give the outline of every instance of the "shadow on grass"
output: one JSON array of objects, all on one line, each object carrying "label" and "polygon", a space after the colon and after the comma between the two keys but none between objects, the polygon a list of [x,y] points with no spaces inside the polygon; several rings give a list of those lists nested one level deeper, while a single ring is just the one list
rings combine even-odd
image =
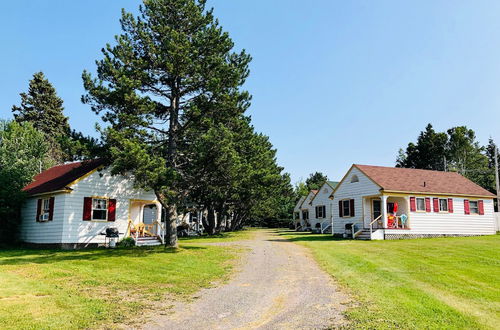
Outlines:
[{"label": "shadow on grass", "polygon": [[[339,238],[335,237],[330,234],[314,234],[307,232],[298,232],[291,230],[278,230],[277,233],[286,240],[294,242],[297,241],[345,241],[345,238]],[[272,239],[268,241],[272,241],[282,242],[285,240],[276,239]]]},{"label": "shadow on grass", "polygon": [[99,248],[79,250],[58,250],[14,248],[0,251],[0,266],[5,265],[17,265],[33,263],[40,264],[48,264],[69,261],[92,261],[107,258],[119,258],[123,257],[130,258],[143,258],[151,255],[168,254],[174,254],[182,252],[182,250],[197,250],[206,249],[206,247],[194,246],[184,246],[178,249],[168,248],[161,246],[157,247],[144,247],[122,248],[111,249]]}]

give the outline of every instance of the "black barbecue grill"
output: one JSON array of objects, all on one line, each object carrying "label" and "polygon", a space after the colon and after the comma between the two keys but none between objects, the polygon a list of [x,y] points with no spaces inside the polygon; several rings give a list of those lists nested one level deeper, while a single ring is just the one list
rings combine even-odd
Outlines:
[{"label": "black barbecue grill", "polygon": [[118,239],[120,234],[118,230],[118,228],[113,227],[109,227],[105,229],[105,231],[99,234],[105,236],[105,246],[109,248],[110,244],[111,239]]},{"label": "black barbecue grill", "polygon": [[111,227],[107,227],[109,228],[106,228],[105,234],[107,238],[119,238],[119,232],[117,228]]}]

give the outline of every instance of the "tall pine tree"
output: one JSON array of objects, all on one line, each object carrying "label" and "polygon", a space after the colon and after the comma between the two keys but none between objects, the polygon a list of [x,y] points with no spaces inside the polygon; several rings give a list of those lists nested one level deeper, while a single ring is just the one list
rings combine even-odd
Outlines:
[{"label": "tall pine tree", "polygon": [[28,122],[32,124],[34,128],[45,134],[51,146],[51,156],[58,162],[68,159],[62,150],[61,143],[62,139],[66,139],[70,132],[70,128],[67,117],[63,113],[64,108],[62,99],[58,97],[55,89],[42,72],[36,72],[30,81],[27,93],[20,93],[22,103],[18,106],[14,105],[12,108],[15,120],[19,123]]},{"label": "tall pine tree", "polygon": [[179,169],[189,161],[182,149],[185,144],[185,131],[202,116],[239,116],[246,107],[233,105],[248,103],[250,95],[239,89],[247,77],[250,58],[244,51],[238,53],[233,51],[234,44],[227,33],[223,31],[214,17],[212,9],[206,10],[204,0],[145,0],[138,18],[122,10],[121,22],[123,33],[115,37],[116,45],[107,45],[103,52],[104,59],[97,61],[97,78],[87,72],[83,73],[84,86],[88,93],[81,98],[83,102],[91,105],[94,112],[102,114],[102,119],[110,125],[102,134],[110,152],[109,157],[114,173],[130,172],[135,176],[137,185],[154,191],[157,197],[167,211],[168,219],[166,243],[171,246],[177,246],[176,222],[178,205],[186,196],[183,172]]}]

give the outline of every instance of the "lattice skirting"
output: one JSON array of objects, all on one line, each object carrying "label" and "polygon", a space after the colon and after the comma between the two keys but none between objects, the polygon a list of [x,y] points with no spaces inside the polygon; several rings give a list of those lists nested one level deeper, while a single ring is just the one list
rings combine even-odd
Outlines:
[{"label": "lattice skirting", "polygon": [[465,237],[476,236],[480,236],[482,235],[468,234],[385,234],[385,239],[388,240],[407,239],[428,238],[453,237]]}]

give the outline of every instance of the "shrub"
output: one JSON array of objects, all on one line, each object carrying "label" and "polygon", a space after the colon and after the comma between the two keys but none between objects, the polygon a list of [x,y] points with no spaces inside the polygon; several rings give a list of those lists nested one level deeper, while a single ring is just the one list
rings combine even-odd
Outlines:
[{"label": "shrub", "polygon": [[117,244],[119,247],[131,247],[135,246],[135,241],[132,237],[128,237],[123,239]]}]

